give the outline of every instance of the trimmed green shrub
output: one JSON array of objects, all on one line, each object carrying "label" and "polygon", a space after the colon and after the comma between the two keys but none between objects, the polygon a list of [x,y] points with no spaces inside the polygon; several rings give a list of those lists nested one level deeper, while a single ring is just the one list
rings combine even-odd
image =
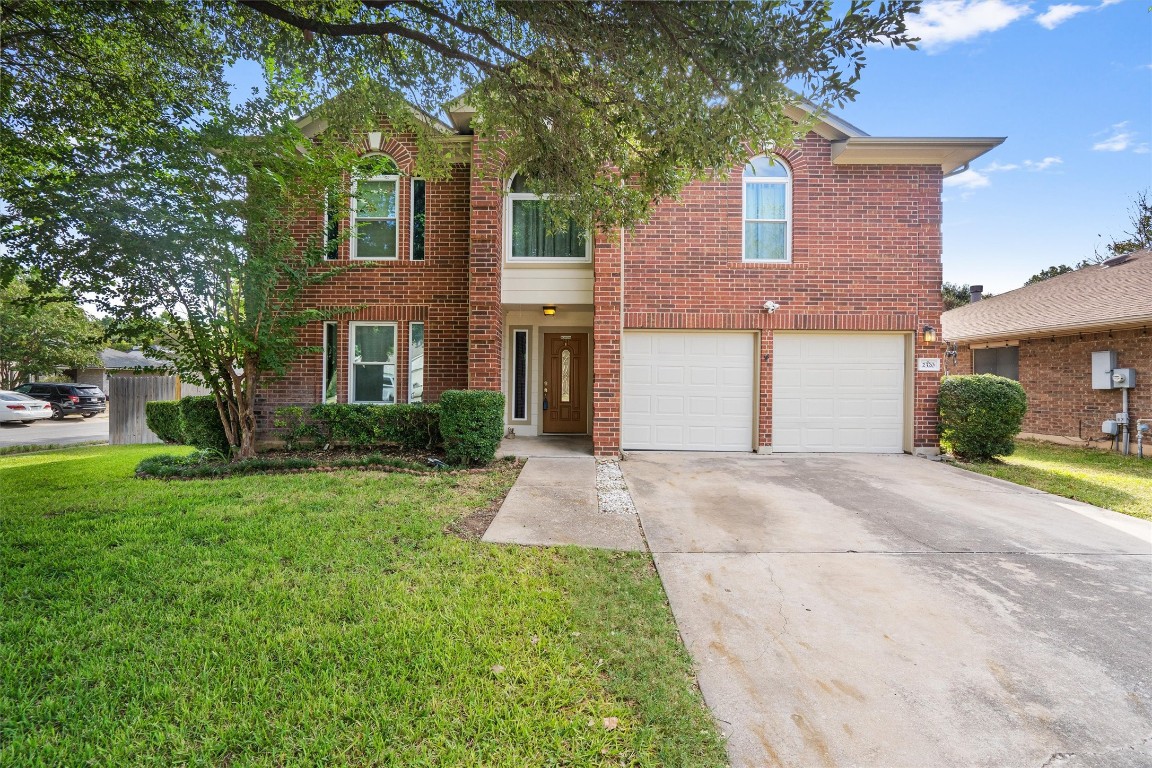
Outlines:
[{"label": "trimmed green shrub", "polygon": [[151,431],[165,443],[176,444],[184,444],[184,436],[178,401],[151,401],[145,403],[146,424]]},{"label": "trimmed green shrub", "polygon": [[492,461],[503,435],[505,398],[502,393],[495,391],[471,390],[465,391],[451,390],[443,393],[440,399],[440,426],[446,457],[451,464],[466,466],[474,464],[486,465]]},{"label": "trimmed green shrub", "polygon": [[394,443],[407,450],[420,451],[438,448],[442,443],[440,427],[441,408],[439,404],[398,404],[386,407],[388,412],[384,422],[384,432],[388,441]]},{"label": "trimmed green shrub", "polygon": [[437,449],[441,442],[439,423],[441,414],[440,406],[436,404],[363,405],[359,404],[321,404],[312,407],[309,413],[315,434],[324,442],[339,443],[358,448],[367,448],[385,445],[396,445],[406,450],[419,451]]},{"label": "trimmed green shrub", "polygon": [[1014,438],[1019,431],[1027,406],[1026,393],[1017,381],[989,374],[948,376],[942,380],[938,399],[942,442],[959,458],[979,461],[1012,454],[1015,448]]},{"label": "trimmed green shrub", "polygon": [[187,396],[178,401],[185,443],[201,449],[215,450],[226,456],[230,454],[230,446],[220,419],[213,396]]}]

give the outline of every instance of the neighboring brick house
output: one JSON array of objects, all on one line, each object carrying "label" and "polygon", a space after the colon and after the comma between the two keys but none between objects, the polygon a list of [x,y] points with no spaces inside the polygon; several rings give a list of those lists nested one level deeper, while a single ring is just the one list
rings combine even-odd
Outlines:
[{"label": "neighboring brick house", "polygon": [[994,373],[1019,380],[1028,395],[1028,408],[1022,428],[1023,436],[1060,441],[1101,437],[1101,424],[1121,411],[1124,397],[1121,389],[1094,389],[1092,353],[1110,351],[1116,352],[1116,367],[1136,369],[1135,385],[1128,394],[1130,420],[1152,419],[1152,258],[1152,252],[1146,250],[1096,266],[1087,267],[946,312],[942,319],[943,337],[956,352],[955,361],[947,365],[950,373]]},{"label": "neighboring brick house", "polygon": [[[597,456],[617,455],[622,449],[931,452],[937,447],[936,405],[939,371],[916,372],[915,359],[942,357],[941,345],[924,339],[924,327],[938,328],[941,309],[941,179],[1001,143],[1001,138],[875,138],[836,118],[826,117],[792,148],[770,158],[752,155],[725,179],[691,183],[678,201],[661,202],[649,221],[629,231],[552,231],[542,223],[541,206],[511,171],[487,168],[467,107],[455,107],[443,139],[459,151],[450,179],[426,182],[410,177],[414,146],[404,139],[369,134],[364,151],[389,156],[396,166],[358,184],[358,198],[375,209],[359,216],[358,235],[337,253],[337,262],[357,266],[319,287],[308,300],[324,306],[365,305],[353,315],[307,329],[300,342],[325,351],[301,358],[288,377],[267,387],[259,404],[264,425],[279,404],[433,401],[447,388],[497,389],[507,395],[506,426],[520,435],[590,433]],[[302,234],[325,226],[320,213],[299,225]]]}]

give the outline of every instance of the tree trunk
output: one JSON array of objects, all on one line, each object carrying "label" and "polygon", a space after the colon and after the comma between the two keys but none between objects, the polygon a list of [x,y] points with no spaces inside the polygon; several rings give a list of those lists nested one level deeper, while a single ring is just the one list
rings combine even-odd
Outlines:
[{"label": "tree trunk", "polygon": [[236,459],[255,458],[256,452],[257,421],[254,410],[254,404],[259,378],[254,372],[257,361],[247,357],[244,362],[246,367],[243,380],[236,383],[236,402],[239,431],[239,444]]},{"label": "tree trunk", "polygon": [[257,428],[253,405],[249,397],[241,395],[237,400],[237,405],[239,414],[240,438],[236,458],[240,460],[256,457],[256,436]]}]

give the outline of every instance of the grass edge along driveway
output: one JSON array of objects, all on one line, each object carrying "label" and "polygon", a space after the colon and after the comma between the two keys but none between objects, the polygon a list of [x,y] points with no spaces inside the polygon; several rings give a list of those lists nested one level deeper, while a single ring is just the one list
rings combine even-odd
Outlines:
[{"label": "grass edge along driveway", "polygon": [[649,555],[584,550],[504,547],[463,540],[444,532],[455,520],[488,504],[514,481],[513,471],[432,477],[356,472],[179,482],[139,481],[131,473],[139,459],[172,448],[135,446],[88,448],[0,458],[0,743],[0,764],[25,766],[98,764],[503,766],[540,765],[723,766],[724,747],[701,698]]},{"label": "grass edge along driveway", "polygon": [[[1117,452],[1033,441],[1017,440],[1015,453],[998,461],[969,463],[957,462],[957,466],[976,472],[1140,518],[1152,520],[1152,456],[1141,459],[1134,455],[1124,456]],[[1147,454],[1152,446],[1145,446]]]}]

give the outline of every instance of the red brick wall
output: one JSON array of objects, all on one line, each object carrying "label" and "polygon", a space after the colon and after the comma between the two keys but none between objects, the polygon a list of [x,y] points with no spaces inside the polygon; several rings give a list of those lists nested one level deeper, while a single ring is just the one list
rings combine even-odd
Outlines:
[{"label": "red brick wall", "polygon": [[[793,170],[792,262],[786,265],[742,262],[742,184],[739,167],[729,179],[691,184],[680,199],[659,204],[650,221],[625,235],[622,306],[619,232],[597,234],[594,250],[593,441],[599,456],[619,452],[620,328],[726,328],[761,330],[760,444],[771,444],[771,354],[773,330],[861,330],[915,332],[918,356],[940,357],[941,346],[920,343],[919,329],[926,324],[939,328],[941,267],[941,171],[931,166],[832,166],[828,141],[812,133],[784,156]],[[355,269],[316,289],[307,300],[321,306],[367,305],[350,319],[399,320],[398,393],[407,389],[407,321],[426,321],[425,394],[430,401],[446,388],[500,389],[502,364],[501,239],[503,205],[497,171],[475,141],[471,166],[457,165],[450,180],[427,183],[426,262],[408,261],[409,184],[400,184],[400,262],[353,262]],[[273,405],[319,402],[322,376],[320,354],[303,357],[285,380],[265,388],[265,419]],[[914,445],[935,446],[937,374],[916,374]],[[411,143],[395,139],[383,148],[407,172],[414,149]],[[347,398],[347,317],[340,319],[341,401]],[[320,323],[302,333],[301,344],[319,346],[322,332]],[[320,212],[314,220],[301,222],[301,234],[322,225]],[[782,304],[772,316],[761,308],[767,298]]]},{"label": "red brick wall", "polygon": [[471,222],[470,238],[469,315],[469,357],[468,386],[473,389],[500,390],[502,381],[503,318],[501,289],[503,200],[501,174],[496,160],[485,151],[480,139],[473,142],[470,188]]},{"label": "red brick wall", "polygon": [[621,380],[621,325],[622,321],[620,297],[620,232],[597,232],[593,249],[594,282],[593,287],[593,348],[592,433],[594,453],[598,456],[616,456],[620,453],[621,427],[620,394]]},{"label": "red brick wall", "polygon": [[[347,242],[341,244],[337,259],[327,264],[349,269],[310,290],[302,301],[308,305],[322,307],[357,307],[356,311],[332,319],[339,323],[338,342],[339,401],[348,400],[348,321],[397,321],[397,401],[406,401],[408,388],[408,322],[425,322],[424,399],[432,402],[444,390],[468,387],[469,188],[471,180],[468,164],[454,165],[449,179],[426,182],[425,261],[409,260],[411,198],[410,175],[415,147],[403,137],[387,141],[380,150],[394,158],[403,173],[398,189],[398,261],[350,261]],[[322,401],[322,353],[301,355],[284,379],[266,384],[258,401],[259,419],[264,430],[269,429],[274,408],[287,404],[311,405]],[[323,323],[317,322],[301,330],[300,346],[322,347]],[[312,236],[323,228],[323,211],[318,207],[316,216],[300,222],[297,232],[301,238]]]},{"label": "red brick wall", "polygon": [[[931,166],[832,166],[829,142],[812,133],[784,156],[793,172],[792,263],[743,263],[742,168],[734,168],[729,179],[694,183],[686,189],[680,201],[660,204],[650,221],[625,240],[625,328],[702,328],[762,330],[760,444],[771,444],[771,331],[776,330],[878,330],[916,333],[916,356],[943,357],[940,344],[924,345],[919,330],[926,324],[939,329],[941,269],[941,170]],[[935,446],[938,373],[916,373],[915,378],[914,446]],[[771,315],[761,308],[768,298],[782,305]]]},{"label": "red brick wall", "polygon": [[[1019,354],[1020,382],[1028,396],[1028,408],[1022,427],[1023,432],[1039,435],[1072,438],[1101,436],[1100,424],[1121,410],[1122,394],[1120,390],[1094,390],[1091,386],[1091,352],[1113,350],[1117,352],[1117,366],[1137,369],[1136,387],[1129,391],[1129,412],[1133,425],[1138,418],[1152,418],[1152,336],[1144,329],[1027,340],[1020,341]],[[972,373],[972,356],[969,347],[959,349],[955,373]]]}]

